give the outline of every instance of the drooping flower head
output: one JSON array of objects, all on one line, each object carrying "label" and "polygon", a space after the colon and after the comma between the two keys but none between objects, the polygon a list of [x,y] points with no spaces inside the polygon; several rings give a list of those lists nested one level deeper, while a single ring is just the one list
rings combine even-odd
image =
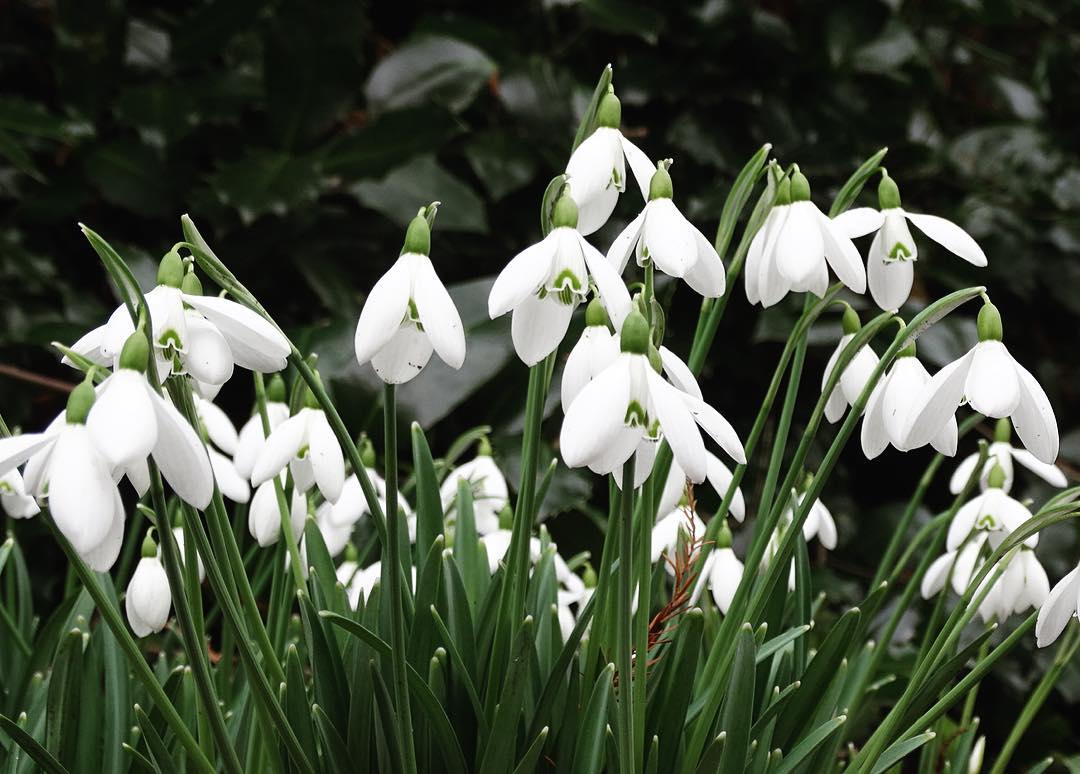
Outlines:
[{"label": "drooping flower head", "polygon": [[724,293],[726,283],[724,266],[712,243],[685,218],[673,202],[673,188],[668,168],[670,160],[660,162],[651,178],[648,200],[642,212],[619,234],[608,251],[607,258],[621,275],[624,271],[631,255],[635,256],[638,266],[644,266],[650,262],[662,272],[670,276],[683,279],[697,292],[705,297],[716,298]]},{"label": "drooping flower head", "polygon": [[167,574],[158,555],[158,549],[149,531],[142,545],[141,557],[130,579],[125,596],[125,611],[130,626],[137,637],[145,637],[165,628],[171,608],[171,593]]},{"label": "drooping flower head", "polygon": [[512,337],[517,355],[528,366],[534,365],[555,350],[564,338],[574,311],[587,297],[591,283],[595,285],[612,320],[617,328],[630,310],[630,295],[616,271],[577,229],[579,209],[565,187],[554,205],[551,231],[542,241],[522,251],[509,262],[493,284],[488,300],[489,316],[494,319],[512,310]]},{"label": "drooping flower head", "polygon": [[440,494],[443,509],[449,522],[456,521],[456,513],[452,510],[456,502],[460,482],[465,482],[471,491],[476,531],[480,536],[499,529],[499,514],[509,503],[508,487],[504,476],[493,458],[491,446],[486,437],[481,439],[476,457],[452,470],[440,486]]},{"label": "drooping flower head", "polygon": [[619,128],[621,123],[621,104],[611,88],[602,98],[598,106],[596,118],[598,125],[594,132],[581,143],[571,156],[565,170],[572,196],[580,209],[579,231],[585,235],[593,233],[605,224],[613,211],[620,195],[626,188],[626,166],[629,165],[644,198],[648,200],[649,182],[655,167],[645,154],[623,135]]},{"label": "drooping flower head", "polygon": [[965,400],[977,411],[991,418],[1011,418],[1014,429],[1026,448],[1041,462],[1052,465],[1058,455],[1059,433],[1053,410],[1045,392],[1030,372],[1016,361],[1002,342],[1002,326],[1000,313],[987,299],[979,313],[977,327],[980,341],[966,355],[941,369],[926,385],[915,408],[910,412],[905,433],[905,444],[913,448],[926,444]]},{"label": "drooping flower head", "polygon": [[[987,456],[979,479],[980,487],[984,490],[988,487],[990,474],[995,465],[1001,468],[1004,477],[1001,487],[1005,492],[1010,492],[1014,479],[1014,461],[1052,486],[1060,488],[1067,486],[1068,482],[1063,472],[1055,465],[1044,463],[1025,449],[1014,447],[1011,442],[1012,426],[1009,419],[999,419],[995,427],[994,440],[989,447]],[[958,465],[950,479],[949,488],[951,493],[958,494],[962,489],[978,463],[979,453],[972,453]]]},{"label": "drooping flower head", "polygon": [[876,232],[867,257],[867,275],[870,294],[881,309],[888,311],[898,310],[907,300],[913,286],[914,264],[918,257],[918,250],[908,225],[913,224],[928,237],[962,259],[976,266],[983,267],[987,265],[987,259],[983,251],[971,236],[958,225],[938,216],[910,213],[902,209],[898,186],[884,168],[878,189],[879,210],[867,207],[853,209],[839,215],[832,222],[851,238]]},{"label": "drooping flower head", "polygon": [[[839,380],[828,397],[825,408],[825,416],[829,422],[836,422],[842,417],[846,408],[855,404],[880,360],[868,344],[861,347],[849,361],[840,375]],[[827,364],[822,377],[822,390],[824,391],[841,354],[860,329],[861,325],[858,315],[852,307],[847,305],[842,318],[843,333]]]},{"label": "drooping flower head", "polygon": [[450,367],[458,370],[464,362],[466,349],[464,333],[460,317],[452,299],[436,273],[430,258],[430,228],[427,216],[435,211],[437,203],[421,209],[409,224],[403,249],[395,263],[372,288],[359,317],[354,340],[356,359],[361,366],[370,361],[380,379],[389,384],[400,384],[410,381],[425,367],[433,351]]}]

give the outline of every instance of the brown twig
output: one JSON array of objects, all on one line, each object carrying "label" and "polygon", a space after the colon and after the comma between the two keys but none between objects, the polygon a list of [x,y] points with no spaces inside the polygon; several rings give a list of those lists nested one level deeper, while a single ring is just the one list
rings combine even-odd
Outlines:
[{"label": "brown twig", "polygon": [[0,374],[5,375],[17,380],[37,385],[58,392],[69,393],[78,385],[38,374],[16,366],[0,363]]}]

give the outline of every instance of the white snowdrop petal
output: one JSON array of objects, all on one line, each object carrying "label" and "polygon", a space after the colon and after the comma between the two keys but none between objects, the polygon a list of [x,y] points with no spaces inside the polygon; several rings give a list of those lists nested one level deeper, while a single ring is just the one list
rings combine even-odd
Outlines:
[{"label": "white snowdrop petal", "polygon": [[210,441],[224,453],[231,455],[236,453],[239,441],[238,434],[234,425],[222,409],[210,401],[197,398],[195,402],[198,415]]},{"label": "white snowdrop petal", "polygon": [[786,219],[780,231],[775,249],[776,253],[777,267],[781,275],[794,286],[805,285],[815,274],[824,259],[825,245],[818,212],[810,201],[801,201],[789,205]]},{"label": "white snowdrop petal", "polygon": [[724,294],[726,286],[726,276],[723,263],[712,243],[696,228],[692,224],[688,224],[694,239],[697,250],[697,257],[695,261],[686,273],[684,279],[691,288],[704,297],[711,298],[718,298]]},{"label": "white snowdrop petal", "polygon": [[521,303],[513,312],[511,331],[516,353],[526,366],[531,366],[541,361],[557,348],[566,334],[575,308],[575,304],[563,304],[555,295],[549,295],[542,299],[536,296],[531,296]]},{"label": "white snowdrop petal", "polygon": [[234,371],[234,355],[228,343],[217,327],[197,312],[188,311],[186,316],[187,322],[187,350],[182,359],[186,371],[194,378],[201,382],[208,384],[221,385],[228,381]]},{"label": "white snowdrop petal", "polygon": [[125,599],[125,609],[129,624],[136,636],[143,637],[162,630],[166,626],[171,608],[171,594],[167,574],[160,561],[153,557],[143,557],[138,563],[127,588]]},{"label": "white snowdrop petal", "polygon": [[215,479],[223,496],[236,503],[246,503],[250,498],[250,490],[247,480],[239,475],[232,461],[212,448],[208,448],[209,459]]},{"label": "white snowdrop petal", "polygon": [[[646,364],[646,375],[650,397],[665,437],[680,465],[692,482],[699,483],[705,480],[707,469],[704,445],[693,414],[683,399],[694,400],[669,384]],[[717,425],[711,416],[710,424]]]},{"label": "white snowdrop petal", "polygon": [[[110,364],[114,359],[119,357],[122,348],[127,339],[135,330],[130,314],[124,305],[119,305],[110,316],[104,327],[100,341],[99,350],[104,364]],[[149,304],[152,291],[146,297]]]},{"label": "white snowdrop petal", "polygon": [[612,243],[606,255],[606,259],[617,271],[621,275],[625,270],[630,257],[634,252],[640,238],[645,221],[645,217],[647,209],[643,209],[641,213],[628,224],[618,235]]},{"label": "white snowdrop petal", "polygon": [[48,433],[26,433],[0,439],[0,475],[7,473],[28,460],[55,440],[56,436]]},{"label": "white snowdrop petal", "polygon": [[746,464],[745,451],[741,441],[733,427],[717,410],[707,403],[690,395],[675,391],[678,396],[689,410],[697,424],[736,462],[740,464]]},{"label": "white snowdrop petal", "polygon": [[904,447],[911,449],[918,448],[928,443],[959,406],[964,394],[965,386],[974,352],[969,352],[961,358],[945,366],[929,380],[911,409],[906,425]]},{"label": "white snowdrop petal", "polygon": [[1080,593],[1080,565],[1059,581],[1050,591],[1046,600],[1039,611],[1035,629],[1038,648],[1044,647],[1055,641],[1075,614],[1077,610],[1077,600]]},{"label": "white snowdrop petal", "polygon": [[976,242],[964,229],[948,220],[937,216],[905,212],[907,219],[930,238],[961,258],[976,266],[982,267],[987,265],[986,255]]},{"label": "white snowdrop petal", "polygon": [[[87,332],[69,347],[74,353],[82,356],[96,364],[104,366],[111,365],[112,358],[104,356],[101,351],[101,346],[106,330],[106,326],[102,325]],[[61,363],[70,367],[76,367],[66,354],[61,360]]]},{"label": "white snowdrop petal", "polygon": [[1011,456],[1024,467],[1051,485],[1060,488],[1066,487],[1068,483],[1064,473],[1055,465],[1043,462],[1037,458],[1030,452],[1024,449],[1010,448]]},{"label": "white snowdrop petal", "polygon": [[200,296],[184,295],[183,300],[205,316],[210,322],[214,324],[228,343],[236,364],[253,371],[264,373],[270,373],[282,370],[285,366],[291,349],[288,339],[271,323],[254,311],[236,302],[216,296]]},{"label": "white snowdrop petal", "polygon": [[711,565],[709,577],[711,590],[714,601],[722,614],[727,613],[743,575],[744,569],[743,563],[738,560],[731,548],[724,548],[716,551],[717,557]]},{"label": "white snowdrop petal", "polygon": [[577,229],[582,235],[587,236],[594,233],[606,224],[615,208],[619,197],[619,190],[613,186],[608,187],[586,201],[581,201],[574,192],[576,188],[571,184],[571,194],[578,206],[578,222]]},{"label": "white snowdrop petal", "polygon": [[323,411],[315,409],[308,409],[308,440],[309,446],[308,455],[313,469],[315,481],[324,497],[331,502],[336,502],[340,497],[345,480],[343,454],[336,437]]},{"label": "white snowdrop petal", "polygon": [[104,381],[87,418],[87,429],[95,445],[112,466],[125,466],[146,458],[157,442],[158,428],[150,388],[144,375],[134,370],[119,369]]},{"label": "white snowdrop petal", "polygon": [[920,583],[920,592],[923,599],[928,599],[935,595],[943,589],[947,580],[949,572],[955,558],[955,553],[949,552],[938,557],[929,566]]},{"label": "white snowdrop petal", "polygon": [[866,272],[858,251],[848,236],[835,227],[831,221],[812,204],[818,217],[826,260],[841,281],[855,293],[863,293],[866,289]]},{"label": "white snowdrop petal", "polygon": [[692,228],[670,199],[658,199],[649,203],[649,207],[645,220],[642,236],[642,243],[656,267],[664,273],[674,277],[683,277],[697,260],[697,247]]},{"label": "white snowdrop petal", "polygon": [[420,373],[429,361],[433,351],[432,344],[426,333],[417,329],[415,325],[406,324],[401,326],[388,343],[371,358],[372,366],[381,380],[389,384],[402,384],[408,382]]},{"label": "white snowdrop petal", "polygon": [[932,436],[930,443],[933,448],[940,453],[946,456],[954,456],[956,452],[958,443],[958,426],[955,417],[951,417],[933,438]]},{"label": "white snowdrop petal", "polygon": [[436,274],[429,260],[424,256],[423,265],[417,269],[414,294],[420,319],[435,351],[446,364],[455,369],[459,369],[465,361],[466,345],[463,326],[458,312],[450,295]]},{"label": "white snowdrop petal", "polygon": [[158,426],[158,436],[152,455],[166,481],[179,497],[197,509],[202,510],[208,506],[213,495],[214,479],[206,449],[198,435],[177,409],[153,392],[148,391],[153,404]]},{"label": "white snowdrop petal", "polygon": [[558,235],[553,231],[540,242],[532,245],[516,255],[503,269],[496,279],[489,293],[488,306],[489,316],[494,319],[508,312],[540,289],[551,270],[552,263],[558,244]]},{"label": "white snowdrop petal", "polygon": [[391,341],[397,333],[407,313],[412,287],[407,265],[399,258],[395,263],[373,286],[361,311],[354,337],[354,348],[357,361],[362,365],[370,360]]},{"label": "white snowdrop petal", "polygon": [[574,234],[592,280],[595,284],[605,308],[616,330],[620,330],[623,322],[631,309],[632,301],[625,285],[620,276],[603,255],[578,234]]},{"label": "white snowdrop petal", "polygon": [[124,536],[125,514],[122,500],[118,492],[114,487],[112,495],[112,516],[108,531],[105,536],[96,546],[85,552],[80,552],[81,556],[90,568],[98,572],[108,572],[116,561],[120,552]]},{"label": "white snowdrop petal", "polygon": [[1017,434],[1024,446],[1041,462],[1051,465],[1056,460],[1059,450],[1059,431],[1054,411],[1044,390],[1031,373],[1024,367],[1014,361],[1015,368],[1019,379],[1020,399],[1012,418],[1012,423]]},{"label": "white snowdrop petal", "polygon": [[885,311],[894,311],[902,307],[909,297],[913,285],[914,271],[914,262],[908,260],[886,261],[878,256],[881,233],[880,231],[872,244],[867,263],[867,277],[870,293],[876,304]]},{"label": "white snowdrop petal", "polygon": [[648,201],[652,176],[656,172],[657,168],[644,152],[619,132],[619,137],[622,151],[638,186],[644,201]]},{"label": "white snowdrop petal", "polygon": [[[707,479],[718,496],[724,498],[733,481],[733,473],[720,459],[711,453],[707,453]],[[740,488],[736,488],[729,507],[730,514],[740,523],[745,519],[745,503],[743,494]]]},{"label": "white snowdrop petal", "polygon": [[699,384],[687,364],[677,355],[665,346],[661,345],[658,350],[664,372],[670,380],[679,390],[702,401],[703,397]]},{"label": "white snowdrop petal", "polygon": [[625,416],[629,402],[629,382],[627,356],[623,355],[618,360],[595,377],[577,396],[567,411],[560,433],[560,451],[567,467],[581,467],[590,464],[617,434],[625,428]]},{"label": "white snowdrop petal", "polygon": [[618,356],[618,341],[605,326],[586,326],[578,342],[572,349],[564,366],[561,383],[561,403],[564,415],[576,396],[593,377],[613,362]]},{"label": "white snowdrop petal", "polygon": [[884,221],[883,213],[871,207],[859,207],[849,209],[832,219],[834,227],[851,239],[857,238],[876,231],[881,228]]},{"label": "white snowdrop petal", "polygon": [[973,356],[970,370],[965,387],[965,394],[973,409],[990,417],[997,418],[1008,416],[1015,410],[1020,399],[1019,379],[1014,360],[1000,341],[982,341],[973,348]]},{"label": "white snowdrop petal", "polygon": [[886,428],[885,416],[884,397],[887,393],[891,378],[895,369],[895,365],[893,370],[879,381],[872,393],[867,403],[860,434],[861,448],[868,461],[880,455],[890,443],[890,436]]},{"label": "white snowdrop petal", "polygon": [[68,425],[60,434],[50,454],[48,479],[49,509],[57,525],[78,553],[84,554],[92,550],[104,540],[113,522],[117,491],[105,461],[95,447],[84,425]]},{"label": "white snowdrop petal", "polygon": [[959,494],[974,471],[979,459],[979,454],[972,454],[963,460],[956,468],[950,479],[949,486],[949,492],[955,495]]}]

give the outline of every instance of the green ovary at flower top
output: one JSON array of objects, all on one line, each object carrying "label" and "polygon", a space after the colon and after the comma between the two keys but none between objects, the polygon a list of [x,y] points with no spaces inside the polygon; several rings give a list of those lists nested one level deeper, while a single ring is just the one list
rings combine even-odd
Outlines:
[{"label": "green ovary at flower top", "polygon": [[[158,636],[165,665],[178,648],[168,619],[175,608],[188,671],[217,730],[187,729],[118,616],[101,611],[150,691],[193,767],[213,772],[217,755],[304,771],[343,771],[356,755],[412,773],[437,760],[453,771],[528,769],[544,756],[560,769],[595,770],[605,765],[608,704],[616,701],[613,748],[623,768],[759,770],[778,747],[789,764],[833,771],[841,761],[842,696],[874,729],[842,760],[863,774],[897,763],[923,728],[904,728],[929,685],[937,698],[959,682],[934,683],[970,616],[1000,622],[1034,607],[1037,645],[1049,645],[1077,613],[1080,567],[1052,588],[1035,551],[1039,527],[1070,515],[1069,493],[1040,510],[1012,496],[1014,461],[1054,486],[1063,488],[1057,421],[1043,388],[1005,347],[1001,315],[984,292],[973,349],[932,376],[918,358],[915,338],[955,297],[931,304],[882,347],[875,336],[893,324],[886,313],[862,326],[851,294],[869,293],[889,314],[907,302],[918,252],[908,224],[975,266],[987,265],[983,250],[955,223],[902,210],[898,183],[872,158],[846,185],[828,217],[815,201],[805,173],[758,158],[737,181],[715,245],[675,205],[670,158],[655,164],[621,132],[621,107],[606,70],[567,166],[544,195],[544,237],[511,258],[490,287],[489,317],[512,313],[512,345],[531,372],[517,482],[509,480],[484,426],[435,459],[416,424],[409,475],[398,473],[396,387],[420,376],[433,353],[455,370],[466,362],[466,337],[460,316],[430,257],[437,202],[420,208],[408,225],[402,249],[366,297],[354,334],[355,360],[385,381],[383,451],[351,435],[316,371],[185,219],[185,238],[160,263],[156,286],[142,295],[119,258],[104,257],[126,304],[65,351],[65,363],[87,372],[62,413],[42,432],[0,438],[0,505],[16,519],[45,510],[83,579],[117,566],[127,582],[122,604],[135,637]],[[898,597],[896,623],[915,597],[956,592],[962,602],[919,651],[901,695],[891,707],[859,706],[880,673],[879,650],[850,635],[866,633],[852,610],[811,645],[806,541],[836,549],[838,520],[820,498],[837,457],[859,420],[865,457],[924,447],[952,457],[964,436],[955,413],[965,404],[998,422],[994,443],[961,463],[950,481],[953,509],[922,526],[910,551],[927,546],[910,581],[902,574],[908,554],[881,575],[910,585]],[[754,428],[741,435],[706,398],[694,370],[664,341],[666,313],[656,295],[656,270],[676,281],[662,287],[705,299],[693,350],[707,348],[741,270],[748,302],[771,307],[791,293],[812,293],[788,343]],[[608,477],[613,500],[587,510],[613,516],[601,555],[562,556],[539,519],[557,462],[544,473],[541,437],[557,423],[560,462]],[[815,408],[805,423],[795,415],[808,328],[834,303],[842,304],[842,334],[825,367]],[[240,429],[212,399],[238,365],[255,371],[255,405]],[[632,176],[645,204],[603,252],[587,239],[607,223]],[[789,388],[762,486],[745,485],[789,364]],[[118,484],[126,476],[152,525],[132,528],[126,558],[121,558],[127,514]],[[731,234],[762,173],[765,185],[733,260],[725,266]],[[827,454],[807,472],[822,417],[837,426]],[[544,425],[559,350],[566,354],[557,391],[562,411]],[[848,207],[879,171],[878,208]],[[969,738],[948,744],[972,761],[983,749]],[[895,589],[883,584],[866,602],[869,617]],[[563,340],[583,304],[584,330],[572,346]],[[204,644],[219,645],[224,657],[210,676]],[[195,264],[225,292],[205,296]],[[876,232],[864,266],[854,239]],[[793,427],[807,428],[795,453],[784,447]],[[898,530],[886,555],[897,554],[909,536]],[[910,503],[906,530],[930,479]],[[564,735],[559,712],[581,725]],[[959,301],[979,297],[976,288],[954,294]],[[710,519],[703,501],[723,503]],[[377,727],[385,739],[360,743]],[[779,695],[800,680],[808,690]],[[725,363],[739,344],[725,340]],[[215,597],[197,593],[207,579]],[[475,442],[475,457],[457,460]]]}]

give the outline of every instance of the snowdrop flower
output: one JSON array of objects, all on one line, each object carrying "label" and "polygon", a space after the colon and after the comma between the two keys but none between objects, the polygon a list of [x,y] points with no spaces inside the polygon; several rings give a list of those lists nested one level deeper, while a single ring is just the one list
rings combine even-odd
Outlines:
[{"label": "snowdrop flower", "polygon": [[579,208],[565,189],[556,201],[552,220],[553,228],[542,241],[527,248],[512,259],[495,280],[488,298],[489,316],[494,319],[512,311],[512,339],[519,358],[528,366],[534,365],[556,349],[564,337],[575,309],[587,296],[592,280],[617,327],[621,324],[631,306],[630,295],[618,274],[597,249],[588,243],[577,229]]},{"label": "snowdrop flower", "polygon": [[[674,459],[670,467],[668,477],[658,503],[657,512],[668,513],[676,507],[686,493],[686,474]],[[714,491],[722,500],[725,496],[733,479],[732,471],[717,457],[710,452],[707,452],[706,480]],[[736,489],[729,507],[729,512],[740,524],[745,516],[745,503],[743,494],[740,488]]]},{"label": "snowdrop flower", "polygon": [[744,563],[737,558],[732,547],[732,535],[726,523],[722,526],[713,550],[709,552],[700,571],[699,577],[691,596],[690,605],[696,604],[706,585],[710,589],[714,602],[721,614],[726,614],[744,574]]},{"label": "snowdrop flower", "polygon": [[[1032,517],[1030,510],[1024,505],[1007,494],[1002,488],[1004,481],[1004,473],[1000,467],[994,467],[988,478],[988,488],[973,498],[959,509],[953,519],[948,530],[946,546],[949,551],[956,551],[974,530],[981,530],[1003,534],[996,536],[1003,539],[1005,535],[1016,530]],[[1038,532],[1027,538],[1023,543],[1033,549],[1038,543]]]},{"label": "snowdrop flower", "polygon": [[1080,603],[1080,565],[1079,565],[1060,580],[1050,591],[1038,614],[1036,625],[1036,638],[1038,647],[1046,647],[1057,639],[1071,619],[1077,615],[1077,608]]},{"label": "snowdrop flower", "polygon": [[832,223],[853,239],[876,231],[867,259],[867,271],[870,294],[881,309],[888,311],[898,310],[907,300],[913,286],[914,264],[919,254],[907,222],[914,225],[928,237],[962,259],[978,267],[987,266],[987,259],[983,251],[971,236],[959,226],[941,217],[907,212],[902,209],[898,187],[883,168],[878,190],[880,211],[868,207],[852,209],[836,217]]},{"label": "snowdrop flower", "polygon": [[[980,487],[985,490],[988,485],[988,477],[995,464],[1000,467],[1004,474],[1004,480],[1001,487],[1006,492],[1010,491],[1014,477],[1014,460],[1051,485],[1060,488],[1067,486],[1067,480],[1064,474],[1058,467],[1041,462],[1025,449],[1014,448],[1011,444],[1011,424],[1008,419],[999,419],[995,428],[994,442],[990,444],[987,457],[980,478]],[[963,460],[953,473],[949,484],[950,492],[958,495],[978,464],[979,453],[974,453]]]},{"label": "snowdrop flower", "polygon": [[[1020,551],[1011,557],[1006,556],[1001,562],[1008,562],[1002,573],[990,588],[978,609],[980,615],[984,622],[988,623],[992,620],[1003,621],[1014,613],[1021,613],[1030,608],[1039,609],[1047,599],[1050,591],[1049,582],[1045,571],[1032,549],[1022,546]],[[992,572],[983,582],[984,586],[993,576]]]},{"label": "snowdrop flower", "polygon": [[50,511],[56,524],[75,550],[93,569],[103,572],[111,568],[119,553],[125,520],[123,504],[113,478],[110,463],[94,443],[86,426],[87,417],[95,401],[94,388],[89,377],[71,392],[65,412],[56,418],[45,433],[23,435],[0,439],[0,474],[6,473],[28,460],[24,481],[25,489],[38,498],[47,497]]},{"label": "snowdrop flower", "polygon": [[356,359],[361,366],[370,361],[378,376],[387,384],[399,384],[409,382],[425,367],[434,350],[447,365],[458,370],[464,362],[466,350],[464,331],[458,312],[449,294],[437,275],[430,259],[430,229],[425,213],[429,208],[422,208],[409,224],[402,253],[394,264],[371,289],[358,321],[354,342]]},{"label": "snowdrop flower", "polygon": [[115,371],[100,386],[98,396],[89,412],[86,425],[89,436],[113,469],[126,472],[134,483],[146,481],[141,471],[148,456],[152,456],[172,489],[186,502],[200,510],[207,507],[213,494],[214,478],[206,448],[194,430],[177,409],[154,391],[145,377],[149,346],[143,333],[137,331],[129,336],[122,349]]},{"label": "snowdrop flower", "polygon": [[142,547],[142,556],[133,573],[125,594],[125,608],[128,621],[135,635],[141,638],[160,631],[166,626],[171,608],[171,593],[167,573],[157,556],[158,548],[148,532]]},{"label": "snowdrop flower", "polygon": [[35,499],[31,496],[27,495],[23,479],[17,469],[12,469],[0,476],[0,505],[5,513],[10,517],[20,519],[32,517],[38,513],[40,509]]},{"label": "snowdrop flower", "polygon": [[[702,540],[706,531],[706,526],[697,513],[686,504],[675,509],[656,521],[651,534],[651,560],[654,564],[665,554],[673,558],[681,541],[689,547],[693,542]],[[672,572],[670,565],[667,569]]]},{"label": "snowdrop flower", "polygon": [[[332,518],[332,512],[336,505],[328,502],[322,502],[316,510],[315,520],[328,552],[331,557],[336,557],[343,551],[350,542],[354,526],[353,524],[338,525]],[[306,551],[303,544],[301,548],[306,562]],[[306,536],[303,543],[306,544]]]},{"label": "snowdrop flower", "polygon": [[228,455],[236,454],[239,441],[237,431],[225,412],[213,403],[196,395],[194,401],[195,407],[206,436],[210,442],[207,446],[207,451],[214,476],[223,495],[234,502],[245,503],[250,499],[250,490],[246,477],[239,473],[232,459]]},{"label": "snowdrop flower", "polygon": [[[261,547],[266,547],[277,543],[281,533],[281,513],[273,480],[269,480],[258,485],[248,510],[248,531]],[[294,485],[291,500],[289,518],[294,540],[299,540],[303,533],[307,512],[307,499],[299,487]],[[284,485],[284,474],[277,479]]]},{"label": "snowdrop flower", "polygon": [[[175,526],[171,528],[177,548],[178,554],[182,561],[186,562],[187,554],[183,526]],[[200,583],[205,580],[205,568],[201,556],[198,555],[197,550],[193,548],[195,552],[195,557],[198,571],[198,575]],[[160,546],[158,549],[157,558],[162,561],[162,556]]]},{"label": "snowdrop flower", "polygon": [[913,447],[924,445],[935,435],[965,398],[974,410],[993,418],[1009,417],[1022,443],[1039,461],[1051,465],[1058,455],[1059,433],[1053,410],[1045,392],[1029,371],[1015,360],[1002,342],[1002,329],[1000,316],[995,306],[987,300],[978,315],[979,343],[960,359],[942,368],[926,385],[915,408],[910,413],[905,434],[906,445]]},{"label": "snowdrop flower", "polygon": [[572,196],[580,209],[580,232],[585,235],[591,234],[605,224],[614,209],[619,196],[626,189],[626,167],[628,163],[644,198],[647,199],[650,178],[655,167],[645,154],[624,136],[619,129],[621,122],[621,103],[611,90],[602,98],[597,108],[597,129],[574,150],[565,169]]},{"label": "snowdrop flower", "polygon": [[[827,506],[818,499],[813,502],[802,526],[803,539],[808,542],[816,537],[823,548],[831,551],[837,547],[837,532],[834,518]],[[770,537],[762,562],[763,567],[772,561],[779,551],[785,534],[793,523],[796,513],[802,506],[806,495],[805,491],[814,478],[808,474],[801,492],[793,488],[788,504],[782,514],[776,529]],[[795,562],[792,558],[790,565],[788,584],[790,590],[795,589]]]},{"label": "snowdrop flower", "polygon": [[289,467],[297,490],[302,493],[306,492],[315,484],[327,501],[336,502],[341,495],[345,478],[344,457],[324,412],[308,393],[307,405],[273,430],[257,457],[252,472],[251,481],[253,486],[260,486]]},{"label": "snowdrop flower", "polygon": [[707,458],[699,426],[739,463],[745,462],[744,450],[733,428],[718,412],[699,398],[680,389],[662,378],[649,355],[650,326],[639,312],[632,311],[622,327],[619,357],[577,395],[566,414],[560,434],[561,450],[565,463],[571,467],[587,466],[600,473],[613,472],[630,459],[644,438],[658,439],[661,431],[673,450],[674,457],[691,481],[698,483],[706,478]]},{"label": "snowdrop flower", "polygon": [[[825,415],[828,421],[834,423],[840,419],[847,407],[855,404],[880,360],[868,345],[864,345],[853,356],[841,374],[839,380],[828,397],[825,408]],[[824,391],[842,352],[858,332],[861,326],[857,313],[848,305],[843,315],[843,334],[828,361],[822,377],[822,391]]]},{"label": "snowdrop flower", "polygon": [[578,341],[572,349],[564,365],[561,384],[561,405],[564,415],[581,389],[619,357],[619,341],[617,335],[612,334],[608,326],[609,320],[601,298],[592,298],[586,309],[586,325]]},{"label": "snowdrop flower", "polygon": [[640,267],[650,263],[667,275],[685,280],[690,287],[703,296],[713,298],[718,297],[724,293],[726,283],[724,266],[712,243],[684,217],[674,204],[672,182],[665,163],[661,161],[651,179],[648,200],[642,212],[618,235],[608,251],[607,258],[622,275],[632,253]]},{"label": "snowdrop flower", "polygon": [[[260,412],[256,410],[239,431],[235,452],[233,452],[233,462],[238,474],[249,480],[257,458],[266,440]],[[283,379],[276,373],[267,386],[265,407],[269,426],[271,432],[289,418],[289,409],[286,399],[286,391]]]},{"label": "snowdrop flower", "polygon": [[[477,533],[482,535],[499,529],[499,512],[509,504],[508,487],[504,476],[492,457],[490,443],[484,437],[480,442],[477,457],[450,472],[439,489],[444,512],[450,515],[450,508],[455,503],[458,492],[459,482],[466,481],[472,492],[475,523]],[[454,517],[447,515],[448,521],[455,521]]]},{"label": "snowdrop flower", "polygon": [[[158,273],[158,285],[145,295],[154,342],[158,377],[163,380],[172,373],[192,375],[203,397],[211,397],[230,377],[235,365],[265,373],[280,371],[285,367],[291,348],[287,339],[273,324],[245,306],[223,298],[202,295],[201,284],[192,272],[185,273],[184,262],[176,252],[170,252],[161,261]],[[130,315],[124,306],[120,306],[104,325],[88,333],[72,346],[72,350],[101,365],[113,365],[134,328]]]},{"label": "snowdrop flower", "polygon": [[[931,377],[917,357],[915,344],[913,342],[899,352],[890,369],[876,385],[868,401],[861,431],[861,445],[867,460],[879,456],[890,444],[900,451],[912,450],[905,437],[909,415]],[[958,427],[954,416],[949,416],[929,440],[934,449],[948,456],[955,454],[958,440]],[[967,475],[954,493],[959,492]]]},{"label": "snowdrop flower", "polygon": [[[368,599],[376,585],[380,585],[381,577],[381,562],[376,562],[368,567],[355,571],[347,590],[350,603],[354,608],[358,605],[361,598]],[[415,566],[411,568],[412,586],[416,586],[416,570]]]},{"label": "snowdrop flower", "polygon": [[822,297],[828,288],[828,267],[832,267],[838,278],[854,292],[862,294],[866,288],[866,273],[857,250],[847,235],[823,214],[811,200],[809,183],[803,174],[796,170],[791,177],[780,182],[773,207],[751,244],[747,259],[746,289],[748,300],[767,307],[779,302],[791,291],[809,292]]}]

